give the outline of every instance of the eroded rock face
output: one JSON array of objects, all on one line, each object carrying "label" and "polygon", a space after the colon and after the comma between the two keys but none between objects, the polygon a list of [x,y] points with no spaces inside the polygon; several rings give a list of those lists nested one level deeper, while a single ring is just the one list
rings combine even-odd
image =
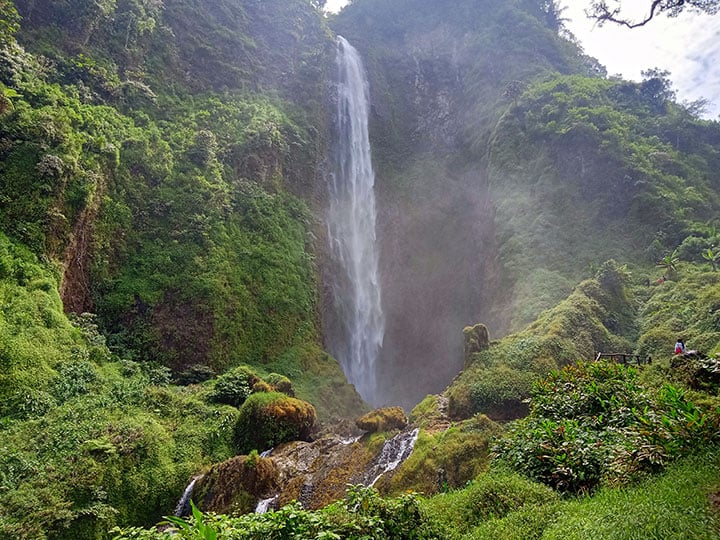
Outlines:
[{"label": "eroded rock face", "polygon": [[252,458],[247,456],[239,456],[214,466],[196,486],[197,502],[204,511],[240,514],[254,511],[258,500],[276,496],[275,506],[282,506],[296,500],[300,501],[304,507],[311,509],[319,508],[343,497],[348,483],[358,483],[378,451],[368,444],[357,439],[342,439],[332,435],[313,442],[296,441],[284,444],[271,451],[269,456]]},{"label": "eroded rock face", "polygon": [[202,510],[223,513],[240,514],[254,511],[259,501],[266,501],[272,498],[272,507],[280,507],[297,500],[307,509],[317,509],[344,497],[349,484],[373,485],[382,477],[384,486],[396,469],[412,452],[419,430],[407,430],[388,433],[387,438],[377,435],[368,435],[345,438],[335,435],[327,435],[312,442],[296,441],[283,444],[259,456],[238,456],[215,466],[198,481],[195,500]]},{"label": "eroded rock face", "polygon": [[198,480],[195,487],[195,494],[194,498],[199,506],[204,509],[223,514],[240,514],[252,512],[256,506],[257,500],[269,497],[279,489],[279,470],[272,460],[255,455],[248,456],[237,456],[221,463],[214,465],[211,470]]}]

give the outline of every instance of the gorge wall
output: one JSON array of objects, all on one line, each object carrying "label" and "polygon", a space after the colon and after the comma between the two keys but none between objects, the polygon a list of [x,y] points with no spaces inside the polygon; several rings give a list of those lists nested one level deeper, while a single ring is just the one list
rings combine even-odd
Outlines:
[{"label": "gorge wall", "polygon": [[[360,2],[348,6],[331,25],[357,44],[368,65],[372,99],[371,130],[378,180],[380,259],[387,331],[379,365],[382,396],[410,407],[426,394],[441,391],[462,368],[462,327],[483,320],[495,337],[509,330],[508,308],[513,284],[503,284],[496,221],[496,203],[489,182],[487,148],[494,126],[511,103],[503,94],[510,81],[530,78],[551,70],[581,69],[572,56],[575,50],[547,26],[547,14],[531,3],[461,2],[449,7],[421,1],[392,3]],[[530,50],[504,36],[508,27],[521,22],[535,42]]]}]

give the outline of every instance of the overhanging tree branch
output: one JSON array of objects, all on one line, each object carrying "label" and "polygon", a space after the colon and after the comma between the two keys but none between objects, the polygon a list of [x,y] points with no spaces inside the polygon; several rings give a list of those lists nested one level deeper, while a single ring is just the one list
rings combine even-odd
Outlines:
[{"label": "overhanging tree branch", "polygon": [[668,12],[668,16],[675,16],[685,9],[710,14],[714,14],[720,12],[720,0],[653,0],[650,4],[650,9],[649,13],[643,20],[635,21],[629,19],[621,16],[621,4],[619,0],[614,1],[618,5],[614,9],[610,8],[606,0],[593,0],[591,3],[591,9],[585,14],[601,23],[610,22],[630,28],[635,28],[646,25],[649,22],[659,13]]}]

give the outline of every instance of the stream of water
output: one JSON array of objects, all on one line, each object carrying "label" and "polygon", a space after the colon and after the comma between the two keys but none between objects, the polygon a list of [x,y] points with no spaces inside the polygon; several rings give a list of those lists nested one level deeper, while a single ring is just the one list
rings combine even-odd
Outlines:
[{"label": "stream of water", "polygon": [[377,406],[376,361],[383,341],[384,325],[378,269],[378,251],[376,243],[376,214],[373,172],[368,130],[369,91],[364,68],[358,52],[342,37],[337,38],[338,93],[336,120],[337,132],[337,143],[334,154],[334,164],[330,185],[330,202],[327,224],[331,255],[342,275],[334,277],[333,289],[335,306],[344,334],[332,351],[341,364],[347,377],[365,400]]},{"label": "stream of water", "polygon": [[411,431],[406,431],[399,433],[394,437],[386,442],[381,452],[377,458],[373,466],[365,475],[365,484],[372,488],[383,474],[394,470],[412,454],[416,442],[419,434],[419,429],[416,428]]},{"label": "stream of water", "polygon": [[191,510],[190,503],[194,487],[197,481],[202,478],[203,474],[198,476],[194,477],[191,481],[186,487],[183,494],[179,500],[176,506],[174,513],[175,516],[181,517],[189,515]]}]

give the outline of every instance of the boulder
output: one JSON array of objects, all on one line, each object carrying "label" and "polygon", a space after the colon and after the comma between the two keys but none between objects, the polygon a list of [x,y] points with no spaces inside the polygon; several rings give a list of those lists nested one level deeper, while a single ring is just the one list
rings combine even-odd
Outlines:
[{"label": "boulder", "polygon": [[268,449],[284,442],[297,440],[308,441],[316,422],[316,413],[314,408],[310,403],[276,392],[262,392],[250,395],[241,408],[235,431],[236,445],[239,453],[248,453],[254,449],[261,451]]},{"label": "boulder", "polygon": [[195,487],[195,494],[194,499],[201,509],[206,512],[212,512],[233,515],[238,515],[252,512],[255,508],[258,500],[272,495],[278,490],[278,469],[271,460],[260,457],[254,452],[247,456],[238,456],[217,464],[199,480]]},{"label": "boulder", "polygon": [[489,348],[489,333],[486,326],[480,323],[473,326],[468,326],[463,329],[464,343],[464,353],[465,367],[467,368],[472,362],[474,354],[481,352]]},{"label": "boulder", "polygon": [[357,427],[365,431],[373,433],[398,429],[403,429],[407,426],[408,422],[406,415],[401,407],[387,407],[374,410],[364,415],[356,420]]}]

